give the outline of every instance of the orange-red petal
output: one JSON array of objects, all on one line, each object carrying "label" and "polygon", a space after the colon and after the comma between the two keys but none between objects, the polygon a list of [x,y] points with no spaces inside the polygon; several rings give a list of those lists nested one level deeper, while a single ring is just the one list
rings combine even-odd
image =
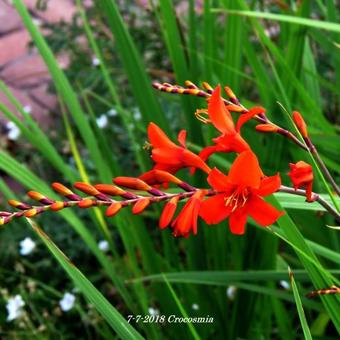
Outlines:
[{"label": "orange-red petal", "polygon": [[253,107],[247,112],[243,114],[241,114],[237,122],[236,127],[236,131],[239,132],[240,132],[241,127],[248,121],[254,117],[255,115],[266,112],[266,111],[264,108],[260,107]]},{"label": "orange-red petal", "polygon": [[260,195],[261,196],[267,196],[275,192],[280,188],[281,184],[281,178],[279,173],[278,172],[275,176],[265,177],[261,180],[261,182],[260,186],[258,190],[256,190],[256,194]]},{"label": "orange-red petal", "polygon": [[182,147],[186,148],[186,138],[187,134],[186,130],[181,130],[178,135],[177,139],[180,144],[182,145]]},{"label": "orange-red petal", "polygon": [[244,151],[238,156],[232,165],[228,175],[228,179],[232,184],[255,189],[259,188],[261,180],[263,174],[256,156],[252,151]]},{"label": "orange-red petal", "polygon": [[220,132],[225,133],[230,133],[235,131],[234,124],[230,112],[226,108],[220,94],[221,90],[220,86],[217,86],[213,92],[210,98],[208,106],[208,111],[209,117],[213,124]]},{"label": "orange-red petal", "polygon": [[156,124],[151,122],[148,127],[148,136],[151,144],[156,148],[170,147],[175,145],[168,137],[161,128],[156,125]]},{"label": "orange-red petal", "polygon": [[209,174],[207,180],[211,187],[217,191],[220,192],[228,193],[230,189],[231,186],[227,176],[222,173],[221,171],[216,168],[214,168]]},{"label": "orange-red petal", "polygon": [[245,230],[245,226],[247,221],[247,211],[246,206],[242,208],[237,209],[232,213],[231,214],[229,220],[229,225],[230,231],[234,234],[240,235],[244,234]]},{"label": "orange-red petal", "polygon": [[217,224],[224,220],[225,219],[230,215],[231,209],[227,207],[226,207],[225,203],[224,194],[218,194],[216,195],[208,198],[204,201],[201,204],[199,215],[207,224]]},{"label": "orange-red petal", "polygon": [[278,210],[258,196],[254,195],[250,199],[247,205],[248,213],[254,220],[257,223],[262,226],[268,226],[274,223],[278,220],[278,218],[284,214],[284,212]]}]

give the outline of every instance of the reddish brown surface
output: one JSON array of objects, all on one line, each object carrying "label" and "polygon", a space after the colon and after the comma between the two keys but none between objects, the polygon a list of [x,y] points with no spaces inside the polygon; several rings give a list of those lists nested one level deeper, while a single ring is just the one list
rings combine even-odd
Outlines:
[{"label": "reddish brown surface", "polygon": [[[40,125],[47,125],[51,121],[50,116],[50,112],[57,105],[56,97],[48,93],[47,89],[50,78],[46,67],[42,59],[34,48],[29,48],[30,37],[26,30],[23,26],[20,18],[15,9],[5,0],[0,0],[0,79],[4,81],[13,92],[17,99],[25,106],[30,106],[32,109],[32,114],[39,121]],[[71,0],[50,0],[46,2],[48,7],[43,11],[39,10],[35,7],[37,0],[23,0],[33,16],[37,24],[46,22],[55,23],[61,20],[70,21],[75,12],[76,8]],[[14,112],[16,111],[9,102],[4,94],[0,91],[0,101],[5,104]],[[61,57],[60,64],[67,65],[67,57]],[[0,122],[2,125],[6,121],[2,113],[0,113]]]}]

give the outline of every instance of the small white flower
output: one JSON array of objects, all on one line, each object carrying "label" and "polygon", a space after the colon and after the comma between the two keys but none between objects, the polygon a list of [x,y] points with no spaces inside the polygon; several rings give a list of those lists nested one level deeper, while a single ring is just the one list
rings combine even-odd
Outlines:
[{"label": "small white flower", "polygon": [[118,113],[116,109],[114,108],[111,109],[107,112],[108,116],[113,117],[118,115]]},{"label": "small white flower", "polygon": [[96,57],[93,57],[92,60],[92,65],[95,66],[96,66],[100,65],[100,59]]},{"label": "small white flower", "polygon": [[283,289],[289,290],[290,288],[290,283],[284,280],[280,280],[280,282],[279,282],[282,288],[285,288]]},{"label": "small white flower", "polygon": [[7,319],[8,322],[18,318],[23,314],[23,312],[22,308],[25,304],[25,303],[22,298],[21,295],[15,295],[17,296],[8,299],[6,307],[7,309],[8,314]]},{"label": "small white flower", "polygon": [[60,307],[62,311],[66,312],[72,309],[74,305],[76,297],[73,294],[66,292],[63,297],[59,302]]},{"label": "small white flower", "polygon": [[6,124],[6,129],[8,130],[7,135],[8,139],[14,141],[18,139],[21,133],[20,129],[17,126],[14,122],[11,121]]},{"label": "small white flower", "polygon": [[30,114],[32,111],[32,107],[30,105],[26,105],[23,107],[23,111],[28,114]]},{"label": "small white flower", "polygon": [[138,121],[141,120],[142,116],[140,110],[138,108],[134,108],[133,111],[133,115],[134,119]]},{"label": "small white flower", "polygon": [[235,286],[229,286],[226,291],[226,294],[229,299],[232,300],[236,297],[235,296],[237,289]]},{"label": "small white flower", "polygon": [[101,251],[106,252],[109,250],[109,245],[108,241],[104,240],[100,240],[102,241],[99,241],[98,246]]},{"label": "small white flower", "polygon": [[28,255],[33,251],[36,246],[35,242],[29,237],[26,237],[25,239],[20,242],[20,251],[19,249],[20,254],[24,256]]},{"label": "small white flower", "polygon": [[193,305],[192,303],[192,309],[195,310],[199,310],[199,308],[200,308],[198,304],[194,303]]},{"label": "small white flower", "polygon": [[106,115],[104,114],[101,115],[101,116],[96,119],[97,124],[99,128],[103,129],[104,128],[108,125],[108,119]]},{"label": "small white flower", "polygon": [[159,314],[159,310],[152,307],[149,307],[148,309],[149,315],[154,316],[160,315]]},{"label": "small white flower", "polygon": [[33,18],[32,21],[35,26],[41,26],[42,22],[41,20],[37,18]]}]

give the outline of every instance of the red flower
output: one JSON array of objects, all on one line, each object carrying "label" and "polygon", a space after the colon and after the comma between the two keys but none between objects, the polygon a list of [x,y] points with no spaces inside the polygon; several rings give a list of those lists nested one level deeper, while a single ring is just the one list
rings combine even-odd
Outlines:
[{"label": "red flower", "polygon": [[300,161],[295,164],[291,163],[289,165],[291,169],[291,170],[288,174],[294,186],[295,191],[296,190],[300,187],[305,187],[306,189],[306,200],[309,202],[313,202],[312,195],[313,172],[312,167],[310,164],[303,162],[305,161]]},{"label": "red flower", "polygon": [[[204,190],[198,190],[186,203],[183,208],[179,214],[172,223],[171,226],[173,229],[173,235],[177,237],[178,236],[188,237],[191,231],[192,231],[195,236],[197,233],[197,221],[201,204],[204,197],[206,193]],[[175,212],[168,206],[165,206],[168,210],[167,213],[172,214]],[[166,226],[160,225],[163,229]]]},{"label": "red flower", "polygon": [[217,193],[215,196],[210,197],[201,204],[200,215],[208,224],[216,224],[229,217],[229,226],[232,233],[237,234],[243,234],[248,215],[261,226],[268,226],[274,223],[283,213],[264,201],[261,197],[269,195],[278,190],[281,184],[281,180],[279,174],[271,177],[264,177],[256,156],[250,151],[245,151],[240,154],[234,162],[227,176],[221,173],[218,169],[214,168],[210,173],[208,177],[208,182]]},{"label": "red flower", "polygon": [[229,111],[226,107],[220,95],[220,85],[213,92],[209,100],[208,109],[208,115],[211,122],[222,134],[218,137],[213,139],[215,145],[204,148],[199,155],[204,161],[208,159],[210,155],[216,152],[235,152],[240,153],[247,150],[250,150],[248,143],[241,137],[240,132],[241,126],[257,114],[265,112],[264,108],[258,107],[254,107],[246,113],[241,114],[235,127],[232,117]]},{"label": "red flower", "polygon": [[155,123],[150,123],[148,127],[148,134],[150,142],[153,148],[152,151],[152,158],[155,163],[154,169],[164,170],[170,173],[175,174],[179,170],[186,167],[199,168],[208,174],[211,170],[208,165],[197,155],[186,148],[185,139],[186,141],[186,131],[182,130],[178,135],[178,140],[181,145],[177,145],[171,141],[163,131]]}]

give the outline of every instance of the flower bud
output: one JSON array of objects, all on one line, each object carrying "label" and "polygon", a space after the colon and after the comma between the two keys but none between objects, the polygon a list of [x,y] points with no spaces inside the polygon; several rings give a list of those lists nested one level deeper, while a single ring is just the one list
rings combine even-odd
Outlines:
[{"label": "flower bud", "polygon": [[267,133],[271,132],[274,133],[278,131],[278,127],[276,125],[270,124],[260,124],[256,126],[256,130],[260,132],[264,132]]},{"label": "flower bud", "polygon": [[293,117],[294,123],[295,123],[303,138],[308,138],[307,126],[302,116],[299,112],[295,111],[294,111],[292,115]]},{"label": "flower bud", "polygon": [[162,229],[166,228],[170,223],[175,213],[177,206],[178,200],[179,200],[178,196],[174,196],[176,197],[171,198],[171,200],[165,204],[164,208],[161,215],[159,222],[159,227]]},{"label": "flower bud", "polygon": [[136,190],[140,190],[147,191],[151,189],[151,187],[146,183],[142,180],[138,178],[128,177],[117,177],[113,179],[113,182],[118,185],[128,188]]},{"label": "flower bud", "polygon": [[122,207],[122,204],[118,202],[115,202],[113,203],[107,208],[106,213],[105,213],[107,217],[112,217],[118,213]]},{"label": "flower bud", "polygon": [[134,214],[138,214],[144,211],[144,210],[150,203],[150,199],[148,198],[141,198],[143,199],[139,199],[134,205],[132,209],[132,213]]},{"label": "flower bud", "polygon": [[289,165],[291,169],[291,170],[288,174],[293,184],[295,190],[296,190],[301,187],[305,187],[306,189],[306,198],[308,202],[312,202],[313,201],[312,196],[312,185],[314,177],[313,174],[312,166],[304,161],[300,161],[295,164],[291,163]]}]

